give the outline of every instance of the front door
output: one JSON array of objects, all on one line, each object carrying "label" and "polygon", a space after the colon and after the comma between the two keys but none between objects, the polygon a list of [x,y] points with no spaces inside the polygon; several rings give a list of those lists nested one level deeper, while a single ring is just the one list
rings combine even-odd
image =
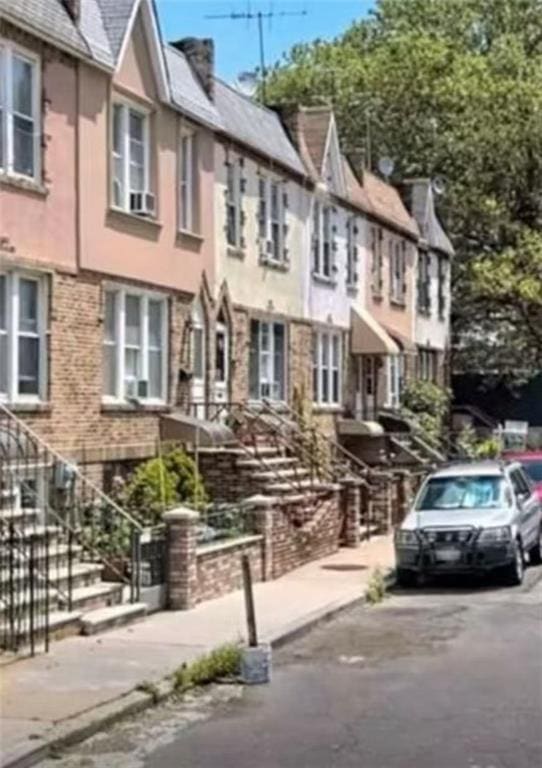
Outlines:
[{"label": "front door", "polygon": [[197,303],[192,316],[192,373],[191,390],[192,414],[198,418],[205,418],[206,382],[206,345],[205,318],[201,304]]},{"label": "front door", "polygon": [[356,417],[363,419],[370,419],[375,417],[377,384],[377,361],[376,357],[369,355],[360,355],[358,358],[358,369],[356,399]]},{"label": "front door", "polygon": [[226,323],[219,319],[216,324],[215,335],[215,399],[217,403],[226,403],[228,399],[229,358],[229,333]]}]

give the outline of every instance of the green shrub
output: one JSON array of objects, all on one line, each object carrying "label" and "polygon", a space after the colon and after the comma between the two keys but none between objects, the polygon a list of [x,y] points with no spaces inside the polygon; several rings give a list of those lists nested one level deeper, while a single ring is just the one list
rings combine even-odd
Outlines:
[{"label": "green shrub", "polygon": [[498,458],[502,451],[502,447],[501,440],[496,436],[485,438],[478,438],[474,428],[470,425],[464,425],[456,440],[456,445],[461,454],[469,458],[487,459]]},{"label": "green shrub", "polygon": [[197,659],[193,663],[181,666],[174,674],[174,689],[183,692],[197,686],[206,685],[220,679],[237,677],[240,671],[241,649],[234,645],[224,645]]},{"label": "green shrub", "polygon": [[408,382],[402,394],[402,405],[401,410],[404,417],[411,421],[422,437],[430,443],[439,444],[442,439],[446,419],[448,414],[451,396],[450,391],[437,385],[432,382],[420,380],[413,380]]},{"label": "green shrub", "polygon": [[164,455],[163,460],[167,469],[176,479],[176,489],[177,497],[179,501],[188,503],[196,508],[198,508],[208,503],[208,497],[201,476],[198,471],[195,461],[180,448],[176,448]]},{"label": "green shrub", "polygon": [[207,495],[200,475],[193,460],[181,448],[176,448],[163,456],[149,460],[139,465],[122,491],[122,502],[126,509],[132,512],[146,525],[160,524],[163,512],[181,503],[186,503],[194,507],[202,506],[207,500]]}]

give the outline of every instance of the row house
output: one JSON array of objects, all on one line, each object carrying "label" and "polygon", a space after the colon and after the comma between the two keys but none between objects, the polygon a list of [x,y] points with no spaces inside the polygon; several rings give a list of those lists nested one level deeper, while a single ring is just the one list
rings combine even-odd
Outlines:
[{"label": "row house", "polygon": [[192,368],[191,318],[194,296],[206,295],[214,281],[214,133],[221,121],[199,78],[179,49],[162,46],[154,5],[148,0],[48,0],[37,0],[32,4],[1,1],[0,6],[0,321],[0,398],[56,449],[102,472],[103,465],[155,455],[160,416],[190,399],[188,370]]},{"label": "row house", "polygon": [[199,420],[213,416],[213,403],[272,400],[292,404],[297,394],[309,400],[321,424],[331,433],[342,413],[359,420],[375,419],[380,408],[397,409],[405,380],[417,376],[441,380],[448,339],[451,246],[436,217],[430,184],[422,180],[405,183],[403,194],[366,170],[353,168],[342,152],[333,113],[328,107],[266,109],[214,76],[213,42],[187,38],[164,46],[153,0],[33,0],[32,4],[0,1],[0,399],[54,447],[81,462],[101,480],[105,468],[155,455],[161,424],[177,413]]}]

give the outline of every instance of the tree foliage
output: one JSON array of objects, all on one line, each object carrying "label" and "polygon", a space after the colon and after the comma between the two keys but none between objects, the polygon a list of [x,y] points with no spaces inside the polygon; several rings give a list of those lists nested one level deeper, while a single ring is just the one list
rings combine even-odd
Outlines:
[{"label": "tree foliage", "polygon": [[525,377],[542,364],[542,0],[380,0],[372,16],[354,23],[339,39],[295,46],[271,72],[266,90],[269,103],[333,104],[344,148],[355,162],[374,165],[377,157],[390,154],[396,161],[395,180],[418,176],[444,176],[447,190],[439,201],[439,212],[458,252],[454,264],[454,328],[456,341],[455,368],[461,370],[482,370],[500,377]]}]

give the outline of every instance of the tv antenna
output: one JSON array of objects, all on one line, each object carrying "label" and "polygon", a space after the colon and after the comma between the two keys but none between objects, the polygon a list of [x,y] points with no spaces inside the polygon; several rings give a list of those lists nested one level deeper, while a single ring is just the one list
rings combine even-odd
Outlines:
[{"label": "tv antenna", "polygon": [[246,12],[239,12],[233,11],[228,14],[212,14],[204,16],[206,19],[239,21],[244,20],[250,21],[257,20],[259,37],[260,62],[260,66],[262,81],[262,100],[265,104],[266,96],[266,81],[267,71],[265,61],[265,52],[263,23],[264,19],[271,23],[272,18],[294,17],[307,16],[309,12],[305,9],[298,11],[275,11],[271,9],[268,11],[252,11],[249,2]]},{"label": "tv antenna", "polygon": [[387,156],[384,156],[379,159],[378,164],[378,169],[382,176],[388,181],[394,170],[395,166],[395,161],[391,158]]}]

